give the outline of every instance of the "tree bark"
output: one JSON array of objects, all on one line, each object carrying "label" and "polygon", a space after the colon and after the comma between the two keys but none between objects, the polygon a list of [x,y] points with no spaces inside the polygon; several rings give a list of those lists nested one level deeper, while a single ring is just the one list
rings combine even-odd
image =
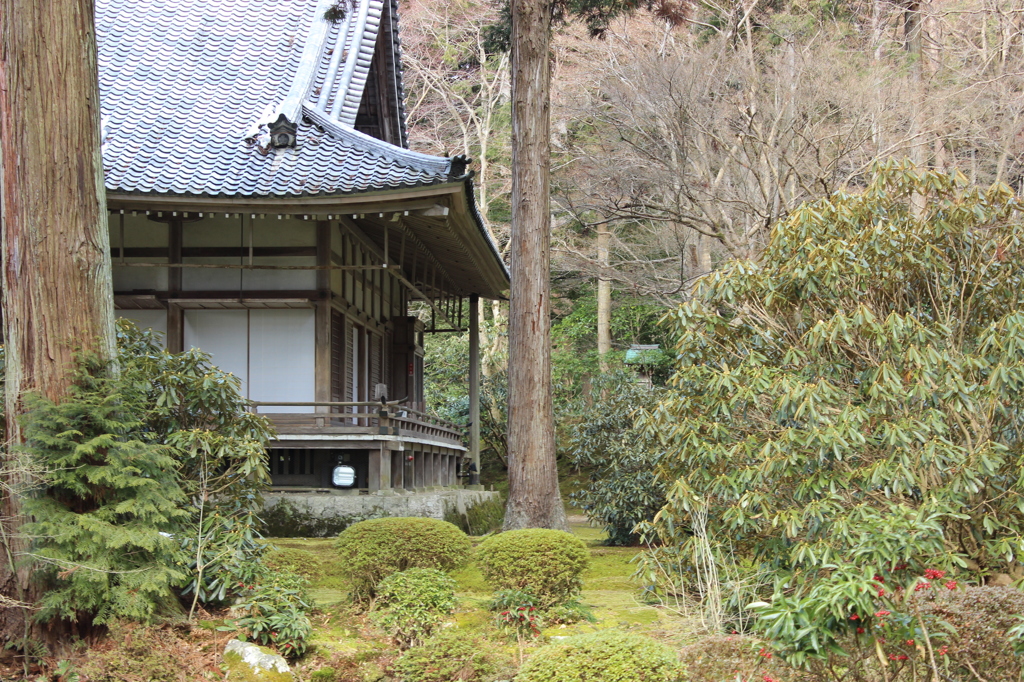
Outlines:
[{"label": "tree bark", "polygon": [[597,348],[601,373],[609,372],[609,366],[607,357],[612,347],[611,328],[611,282],[608,277],[609,271],[609,246],[611,234],[609,225],[603,221],[597,225],[597,264],[599,269],[597,288]]},{"label": "tree bark", "polygon": [[[0,554],[0,593],[29,603],[35,600],[38,588],[30,579],[31,567],[21,559],[29,543],[17,533],[24,521],[18,491],[28,482],[17,453],[21,437],[18,421],[25,392],[36,392],[56,401],[69,389],[77,351],[112,359],[114,350],[113,310],[107,218],[99,134],[100,114],[93,2],[89,0],[0,0],[0,225],[2,229],[3,328],[6,347],[6,424],[9,447],[3,456],[5,489],[0,504],[4,547]],[[28,632],[25,610],[10,608],[0,612],[0,636],[6,641],[22,639]]]},{"label": "tree bark", "polygon": [[550,150],[550,74],[549,53],[551,0],[512,0],[512,160],[511,285],[509,325],[509,398],[508,402],[509,494],[504,526],[506,530],[533,527],[568,529],[558,486],[551,379],[550,313],[550,227],[549,202]]}]

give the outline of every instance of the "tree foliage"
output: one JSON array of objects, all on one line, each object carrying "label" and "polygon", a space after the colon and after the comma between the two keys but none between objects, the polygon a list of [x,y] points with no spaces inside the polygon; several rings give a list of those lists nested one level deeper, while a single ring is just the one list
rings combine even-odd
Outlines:
[{"label": "tree foliage", "polygon": [[[1024,550],[1024,517],[1021,389],[1024,385],[1023,208],[1007,187],[975,188],[958,172],[921,171],[906,162],[880,165],[863,193],[842,193],[802,206],[773,228],[769,245],[760,260],[735,261],[702,280],[696,296],[667,317],[679,336],[675,390],[640,421],[662,439],[667,451],[658,473],[669,486],[668,503],[658,522],[660,534],[688,543],[682,533],[695,513],[707,513],[711,525],[731,537],[737,549],[777,570],[776,604],[785,605],[762,625],[804,654],[821,654],[850,623],[849,617],[872,607],[878,580],[896,570],[948,569],[974,582],[993,572],[1016,573]],[[779,631],[782,613],[790,624]]]},{"label": "tree foliage", "polygon": [[168,534],[177,530],[188,513],[180,507],[186,497],[178,481],[172,447],[138,439],[142,424],[131,404],[133,398],[116,380],[104,377],[104,366],[94,366],[80,370],[66,400],[58,404],[35,394],[26,396],[23,431],[29,453],[43,470],[44,494],[25,500],[24,510],[36,519],[22,530],[36,539],[33,557],[42,565],[36,575],[49,585],[38,606],[40,620],[78,620],[81,614],[90,614],[100,624],[119,618],[150,620],[160,603],[169,599],[172,587],[183,580],[181,546]]},{"label": "tree foliage", "polygon": [[262,490],[270,480],[264,448],[271,435],[268,421],[249,412],[234,377],[211,366],[208,355],[196,350],[172,355],[159,347],[153,335],[123,321],[119,326],[117,371],[107,364],[83,357],[69,397],[57,403],[39,396],[28,396],[23,426],[29,458],[40,471],[40,481],[25,509],[36,519],[22,530],[33,539],[32,556],[44,563],[36,577],[48,586],[40,605],[39,618],[106,622],[118,618],[150,620],[178,587],[201,602],[220,601],[242,592],[241,586],[257,575],[263,550],[256,532]]},{"label": "tree foliage", "polygon": [[139,393],[137,398],[150,439],[172,446],[177,463],[179,481],[190,502],[190,518],[179,536],[188,558],[189,580],[184,594],[194,594],[200,602],[222,602],[234,593],[235,578],[248,576],[264,548],[258,543],[259,513],[262,508],[262,491],[271,483],[265,449],[273,431],[267,419],[249,411],[236,377],[213,366],[208,355],[196,349],[171,354],[159,347],[152,333],[140,331],[129,322],[120,321],[118,333],[122,381]]},{"label": "tree foliage", "polygon": [[[634,427],[634,416],[637,410],[651,407],[657,403],[662,391],[637,382],[637,377],[633,373],[619,372],[599,377],[593,384],[593,396],[581,400],[577,412],[579,420],[569,431],[566,451],[569,462],[575,469],[587,472],[588,481],[585,487],[571,495],[570,499],[584,510],[590,520],[604,526],[608,545],[634,545],[640,538],[633,532],[638,523],[652,521],[665,502],[665,484],[654,474],[662,453],[657,438]],[[607,396],[595,402],[594,396]]]}]

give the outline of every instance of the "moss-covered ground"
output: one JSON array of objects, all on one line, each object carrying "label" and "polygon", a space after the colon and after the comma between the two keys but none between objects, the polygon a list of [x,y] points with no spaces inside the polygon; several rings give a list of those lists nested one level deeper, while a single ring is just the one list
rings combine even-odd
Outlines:
[{"label": "moss-covered ground", "polygon": [[[584,584],[581,602],[591,610],[596,621],[548,627],[543,633],[548,636],[563,636],[612,627],[646,632],[661,638],[677,639],[672,635],[690,630],[677,615],[665,609],[641,602],[637,585],[631,578],[635,568],[633,560],[639,551],[635,548],[609,547],[604,545],[604,533],[578,517],[572,517],[571,531],[586,542],[590,552],[590,566],[583,576]],[[352,607],[347,596],[348,589],[339,569],[343,559],[336,554],[331,539],[282,539],[270,540],[276,548],[305,550],[316,555],[315,570],[309,574],[313,595],[322,614],[316,621],[313,642],[322,652],[354,656],[371,656],[380,645],[379,639],[360,629],[360,619],[353,618]],[[486,609],[492,593],[475,562],[470,563],[452,575],[458,583],[459,609],[453,618],[452,627],[481,632],[492,630],[493,614]],[[474,544],[481,542],[482,538],[474,538]]]}]

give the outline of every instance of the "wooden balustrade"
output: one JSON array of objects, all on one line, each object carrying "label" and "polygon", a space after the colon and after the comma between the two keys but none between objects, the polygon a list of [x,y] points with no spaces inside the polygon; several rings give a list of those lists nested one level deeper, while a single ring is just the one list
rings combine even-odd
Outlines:
[{"label": "wooden balustrade", "polygon": [[[252,411],[269,418],[281,436],[301,434],[352,434],[402,436],[414,436],[449,443],[461,444],[466,435],[465,430],[458,424],[404,405],[401,400],[386,403],[376,402],[273,402],[261,401],[252,403]],[[272,412],[275,407],[301,407],[314,408],[308,412]]]}]

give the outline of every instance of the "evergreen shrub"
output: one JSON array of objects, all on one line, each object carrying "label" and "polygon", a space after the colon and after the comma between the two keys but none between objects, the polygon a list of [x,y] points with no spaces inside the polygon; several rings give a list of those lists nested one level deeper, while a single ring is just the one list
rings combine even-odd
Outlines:
[{"label": "evergreen shrub", "polygon": [[182,507],[185,499],[170,446],[145,442],[135,437],[143,427],[117,380],[103,376],[103,367],[88,366],[78,374],[66,400],[58,404],[36,394],[25,395],[26,414],[22,420],[27,449],[36,464],[43,468],[37,494],[24,500],[24,511],[35,519],[21,530],[33,538],[33,550],[44,562],[34,570],[35,578],[46,586],[35,616],[40,622],[61,619],[76,621],[88,613],[99,625],[123,618],[148,622],[173,600],[172,588],[185,579],[180,545],[169,534],[178,531],[187,513]]},{"label": "evergreen shrub", "polygon": [[537,599],[536,607],[544,609],[567,602],[580,592],[582,585],[581,575],[588,565],[588,555],[585,544],[578,538],[564,531],[545,529],[525,529],[504,532],[486,539],[477,549],[477,560],[486,581],[496,590],[514,590],[527,592]]},{"label": "evergreen shrub", "polygon": [[305,578],[287,571],[274,571],[265,570],[254,585],[238,585],[240,590],[246,590],[239,608],[248,614],[234,622],[234,627],[244,630],[251,639],[263,645],[276,647],[281,654],[288,657],[299,657],[305,653],[308,639],[312,632],[312,626],[307,614],[314,606],[308,593],[309,583]]},{"label": "evergreen shrub", "polygon": [[[500,653],[494,645],[481,638],[472,637],[455,629],[446,629],[436,634],[419,646],[409,649],[392,666],[397,678],[405,682],[449,682],[456,680],[463,682],[481,682],[491,679],[497,679],[498,672],[504,672],[511,664],[511,660]],[[502,675],[503,680],[510,677]]]},{"label": "evergreen shrub", "polygon": [[341,558],[341,569],[351,585],[353,595],[359,599],[367,599],[375,594],[377,584],[389,575],[412,568],[430,568],[447,571],[459,568],[468,560],[471,548],[470,539],[459,529],[450,523],[434,519],[397,517],[367,520],[354,524],[339,535],[335,547]]},{"label": "evergreen shrub", "polygon": [[[680,649],[678,655],[682,665],[687,670],[687,682],[719,682],[738,679],[755,681],[768,679],[781,680],[802,679],[794,675],[795,670],[787,665],[781,658],[773,655],[761,640],[751,636],[735,634],[730,635],[714,634],[702,637]],[[876,653],[873,649],[866,653],[877,663]],[[828,679],[827,673],[819,679]],[[880,676],[876,679],[885,679]]]},{"label": "evergreen shrub", "polygon": [[[1020,564],[1024,517],[1020,512],[1024,368],[1020,355],[1024,344],[1024,205],[1009,186],[974,187],[958,170],[919,170],[907,161],[880,162],[858,193],[843,191],[799,207],[772,228],[769,243],[757,259],[730,261],[700,280],[693,296],[665,318],[676,342],[676,373],[657,407],[637,414],[637,428],[658,436],[665,448],[656,472],[668,491],[667,503],[647,530],[652,564],[676,557],[736,556],[753,570],[735,582],[751,584],[769,567],[774,583],[773,595],[757,604],[753,627],[790,665],[803,666],[816,659],[845,668],[837,648],[852,642],[861,651],[894,646],[892,636],[879,642],[874,613],[918,619],[896,592],[923,574],[945,572],[949,581],[975,583],[994,573],[1013,573]],[[676,590],[700,564],[686,562],[679,573]],[[921,653],[891,651],[898,664]]]},{"label": "evergreen shrub", "polygon": [[639,523],[651,522],[666,502],[666,485],[655,473],[664,450],[655,434],[636,428],[634,415],[638,409],[648,409],[657,404],[666,389],[639,384],[633,372],[614,372],[601,375],[594,380],[591,391],[578,399],[572,409],[575,419],[568,433],[566,455],[573,468],[587,474],[586,485],[570,495],[570,500],[585,512],[590,521],[603,526],[607,535],[606,545],[614,546],[633,546],[640,542],[640,535],[632,532]]},{"label": "evergreen shrub", "polygon": [[372,616],[373,621],[392,636],[402,649],[415,645],[427,638],[446,616],[452,613],[457,603],[455,595],[456,582],[442,571],[435,569],[412,568],[405,571],[394,573],[383,579],[377,586],[376,612]]},{"label": "evergreen shrub", "polygon": [[672,682],[681,679],[683,671],[673,650],[647,637],[616,630],[605,631],[571,637],[561,642],[543,647],[527,660],[515,678],[515,682],[582,682],[592,680],[607,682]]}]

